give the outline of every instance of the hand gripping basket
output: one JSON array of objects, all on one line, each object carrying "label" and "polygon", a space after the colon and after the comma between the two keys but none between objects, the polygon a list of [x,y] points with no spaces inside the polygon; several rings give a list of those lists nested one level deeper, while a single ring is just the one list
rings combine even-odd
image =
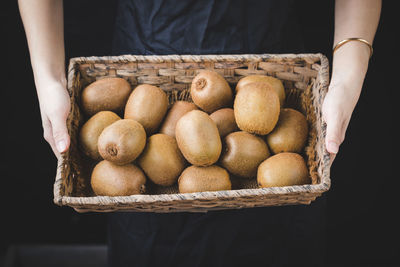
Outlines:
[{"label": "hand gripping basket", "polygon": [[[72,207],[81,212],[94,211],[99,212],[122,211],[155,212],[202,212],[210,210],[233,209],[283,205],[308,204],[330,188],[330,157],[324,145],[326,127],[322,119],[321,108],[329,84],[329,63],[325,56],[318,54],[250,54],[248,55],[196,55],[138,56],[130,55],[114,57],[83,57],[71,59],[68,72],[68,86],[71,102],[71,111],[67,121],[68,130],[71,137],[71,145],[69,151],[64,154],[58,167],[54,188],[54,202],[59,205]],[[255,179],[247,180],[232,177],[233,190],[224,191],[178,194],[177,185],[165,188],[147,184],[148,192],[144,195],[123,196],[119,197],[95,196],[90,187],[90,173],[95,163],[83,156],[78,147],[78,136],[79,128],[86,119],[79,106],[81,90],[90,83],[104,77],[115,76],[124,78],[130,82],[133,88],[137,85],[144,83],[156,85],[166,91],[171,105],[177,100],[191,100],[189,87],[193,78],[201,69],[212,69],[223,75],[233,88],[240,78],[254,74],[265,74],[279,78],[283,82],[287,95],[287,106],[299,109],[307,116],[310,132],[308,141],[303,155],[306,159],[312,180],[312,184],[307,185],[265,188],[258,188]]]}]

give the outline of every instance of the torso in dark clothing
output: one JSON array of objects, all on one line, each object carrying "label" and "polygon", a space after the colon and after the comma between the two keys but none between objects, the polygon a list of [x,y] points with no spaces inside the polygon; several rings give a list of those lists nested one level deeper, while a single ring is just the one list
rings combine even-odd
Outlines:
[{"label": "torso in dark clothing", "polygon": [[282,0],[276,1],[260,0],[186,0],[182,1],[176,0],[120,0],[117,13],[114,43],[114,54],[227,54],[250,53],[299,53],[303,48],[301,37],[296,20],[295,6],[292,1]]},{"label": "torso in dark clothing", "polygon": [[[109,213],[109,260],[111,266],[191,266],[271,266],[267,263],[275,263],[277,267],[287,264],[321,263],[324,252],[324,215],[325,199],[321,198],[308,206],[294,206],[218,211],[203,213],[178,213],[166,214],[144,213]],[[261,53],[296,53],[303,52],[302,38],[296,23],[294,1],[280,0],[247,0],[120,0],[116,21],[113,51],[114,55],[131,54],[141,55],[158,54],[238,54]]]}]

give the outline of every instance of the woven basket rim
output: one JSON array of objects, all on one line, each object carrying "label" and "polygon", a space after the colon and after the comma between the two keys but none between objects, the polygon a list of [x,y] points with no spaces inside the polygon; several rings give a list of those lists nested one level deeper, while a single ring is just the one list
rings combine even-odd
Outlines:
[{"label": "woven basket rim", "polygon": [[[305,193],[319,194],[328,190],[330,186],[330,183],[323,183],[312,185],[302,185],[266,188],[248,189],[225,190],[221,191],[213,191],[190,193],[162,194],[152,195],[146,194],[126,196],[100,196],[82,197],[60,196],[54,198],[55,202],[60,205],[67,203],[77,205],[98,204],[100,207],[102,204],[109,206],[110,202],[123,204],[130,203],[155,203],[185,200],[202,200],[223,199],[237,197],[245,197],[279,195],[283,195]],[[57,181],[57,184],[61,185],[61,181]],[[288,193],[288,189],[290,189],[290,193]]]},{"label": "woven basket rim", "polygon": [[88,63],[95,63],[99,62],[106,63],[115,63],[138,62],[147,62],[160,63],[168,61],[179,62],[201,62],[206,60],[215,62],[222,61],[239,61],[251,59],[255,60],[258,59],[262,60],[271,58],[290,59],[310,59],[312,58],[321,60],[321,66],[323,62],[328,62],[327,57],[321,53],[305,53],[295,54],[291,53],[281,54],[273,54],[265,53],[263,54],[216,54],[194,55],[180,55],[176,54],[164,55],[140,55],[128,54],[116,56],[101,56],[79,57],[74,57],[70,59],[69,69],[73,68],[74,64],[83,62]]},{"label": "woven basket rim", "polygon": [[[329,190],[331,185],[330,174],[330,156],[325,146],[321,150],[324,159],[322,163],[323,174],[320,178],[320,183],[312,185],[304,185],[280,187],[249,189],[238,189],[225,191],[186,193],[165,194],[151,195],[147,194],[139,195],[110,197],[112,196],[101,196],[79,197],[61,195],[62,182],[61,173],[62,160],[60,161],[53,189],[54,191],[54,203],[58,205],[73,205],[78,207],[87,205],[110,206],[110,204],[157,203],[176,201],[227,199],[238,197],[249,197],[279,195],[295,195],[301,193],[305,193],[317,195]],[[132,55],[77,57],[71,58],[68,70],[68,88],[72,88],[73,78],[76,70],[76,66],[80,64],[112,63],[145,62],[159,63],[168,62],[200,62],[205,61],[209,62],[234,61],[239,62],[249,60],[257,61],[268,60],[289,60],[298,59],[313,62],[320,61],[321,68],[317,71],[323,76],[323,86],[327,88],[329,81],[328,73],[329,65],[327,57],[320,53],[303,53],[301,54],[224,54],[217,55],[213,54],[203,55]],[[326,125],[322,125],[321,129],[325,137],[326,129]]]}]

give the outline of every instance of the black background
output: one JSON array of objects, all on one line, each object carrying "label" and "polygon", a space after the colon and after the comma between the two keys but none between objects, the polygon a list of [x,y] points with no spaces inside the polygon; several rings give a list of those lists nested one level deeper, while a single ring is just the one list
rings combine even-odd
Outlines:
[{"label": "black background", "polygon": [[[375,50],[359,102],[354,112],[345,140],[331,170],[332,186],[328,194],[328,258],[330,263],[347,264],[369,264],[379,266],[390,264],[400,266],[400,261],[397,255],[400,250],[399,239],[398,173],[394,172],[398,158],[395,126],[399,121],[395,106],[395,92],[399,89],[395,73],[396,65],[395,35],[398,31],[391,11],[395,10],[394,1],[383,2],[381,19],[374,45]],[[1,78],[1,152],[0,171],[1,178],[0,248],[2,252],[12,244],[89,244],[106,242],[106,216],[102,214],[79,214],[70,208],[55,206],[52,201],[56,162],[49,147],[42,137],[40,115],[25,36],[16,1],[12,1],[10,5],[2,9],[2,43],[7,45],[3,49]],[[67,61],[74,56],[110,55],[113,22],[115,11],[115,1],[89,1],[69,0],[64,2],[65,10],[65,34]],[[331,58],[333,23],[333,1],[314,1],[298,1],[298,14],[306,42],[307,52],[321,52]]]}]

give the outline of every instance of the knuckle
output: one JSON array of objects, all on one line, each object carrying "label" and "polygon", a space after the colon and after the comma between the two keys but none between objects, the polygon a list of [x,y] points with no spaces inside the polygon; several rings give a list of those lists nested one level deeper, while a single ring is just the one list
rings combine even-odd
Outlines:
[{"label": "knuckle", "polygon": [[340,144],[344,142],[345,138],[345,131],[342,131],[342,133],[339,137],[339,140],[337,140],[341,143]]},{"label": "knuckle", "polygon": [[48,116],[50,116],[48,117],[54,120],[55,118],[56,120],[63,119],[64,117],[66,118],[65,112],[66,114],[65,110],[64,110],[60,108],[54,108],[56,109],[49,110]]},{"label": "knuckle", "polygon": [[344,136],[339,139],[339,144],[342,144],[345,139]]},{"label": "knuckle", "polygon": [[66,136],[66,132],[60,129],[54,129],[53,132],[53,136],[55,140],[59,140],[65,137]]},{"label": "knuckle", "polygon": [[52,135],[48,132],[50,131],[46,130],[43,132],[43,138],[48,142],[50,142],[52,138]]},{"label": "knuckle", "polygon": [[48,107],[47,111],[47,115],[51,118],[65,118],[67,117],[69,113],[69,109],[70,109],[68,105],[53,105],[49,107]]}]

